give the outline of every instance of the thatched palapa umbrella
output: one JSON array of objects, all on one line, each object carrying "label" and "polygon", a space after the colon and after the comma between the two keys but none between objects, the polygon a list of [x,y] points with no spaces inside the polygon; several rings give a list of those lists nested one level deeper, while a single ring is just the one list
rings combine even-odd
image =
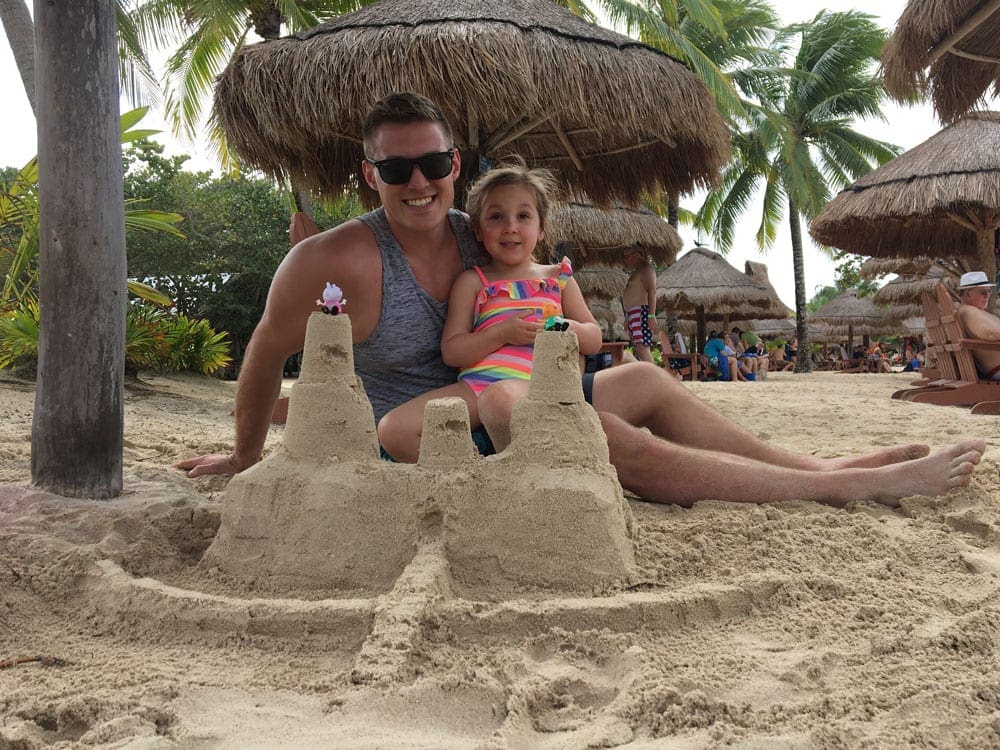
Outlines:
[{"label": "thatched palapa umbrella", "polygon": [[866,280],[874,280],[880,277],[893,274],[908,275],[922,275],[927,273],[934,264],[933,259],[917,257],[913,258],[899,257],[891,258],[869,258],[862,263],[859,269],[859,276]]},{"label": "thatched palapa umbrella", "polygon": [[995,232],[1000,225],[1000,112],[978,112],[967,115],[922,143],[861,178],[834,198],[810,224],[809,232],[818,242],[861,254],[882,257],[914,256],[962,258],[967,266],[995,277],[997,269],[994,257]]},{"label": "thatched palapa umbrella", "polygon": [[570,247],[564,252],[572,257],[575,269],[596,263],[621,266],[627,249],[636,248],[648,255],[652,262],[660,266],[672,264],[683,242],[675,228],[649,208],[619,205],[606,209],[585,201],[574,200],[570,202],[554,204],[549,213],[546,224],[546,237],[550,244]]},{"label": "thatched palapa umbrella", "polygon": [[757,320],[770,319],[785,319],[794,315],[794,311],[782,302],[770,281],[766,264],[750,261],[745,261],[745,274],[749,276],[767,289],[771,298],[771,304],[767,309],[757,315]]},{"label": "thatched palapa umbrella", "polygon": [[948,286],[954,286],[941,267],[934,266],[925,275],[900,275],[890,281],[872,295],[872,300],[876,305],[887,306],[902,304],[916,305],[919,309],[922,292],[929,292],[933,294],[938,283],[944,283]]},{"label": "thatched palapa umbrella", "polygon": [[620,301],[624,292],[628,276],[620,269],[601,265],[596,265],[577,270],[574,266],[574,276],[586,301],[598,299],[609,302],[616,302],[620,305]]},{"label": "thatched palapa umbrella", "polygon": [[767,288],[729,264],[720,254],[702,247],[696,247],[677,260],[674,264],[658,275],[656,289],[658,310],[681,317],[695,316],[698,323],[697,335],[699,351],[705,337],[706,321],[712,317],[716,319],[748,319],[769,307],[772,300]]},{"label": "thatched palapa umbrella", "polygon": [[910,0],[899,19],[895,31],[885,46],[882,56],[886,88],[900,100],[908,100],[923,92],[929,84],[935,109],[944,123],[952,121],[983,101],[991,86],[995,94],[1000,94],[1000,0]]},{"label": "thatched palapa umbrella", "polygon": [[853,347],[853,336],[857,334],[867,336],[894,332],[900,329],[900,321],[892,317],[885,308],[878,307],[870,297],[859,297],[856,289],[848,289],[822,306],[809,317],[812,322],[829,326],[835,331],[846,334],[849,347]]},{"label": "thatched palapa umbrella", "polygon": [[372,103],[393,92],[407,90],[425,94],[440,106],[453,127],[457,145],[463,153],[463,180],[479,172],[480,155],[493,162],[518,153],[530,164],[548,166],[575,190],[603,203],[617,200],[636,204],[645,192],[679,194],[712,182],[728,158],[729,134],[706,86],[678,61],[633,39],[587,23],[549,0],[384,0],[291,37],[248,46],[237,52],[217,83],[213,112],[235,154],[264,173],[331,195],[357,188],[366,204],[376,199],[359,176],[362,119]]}]

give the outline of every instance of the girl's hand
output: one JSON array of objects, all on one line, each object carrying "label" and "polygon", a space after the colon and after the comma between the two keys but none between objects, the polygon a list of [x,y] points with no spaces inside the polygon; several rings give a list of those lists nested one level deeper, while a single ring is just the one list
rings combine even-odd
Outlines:
[{"label": "girl's hand", "polygon": [[498,334],[501,334],[505,343],[513,345],[533,345],[537,332],[542,329],[542,322],[526,319],[536,314],[532,312],[525,312],[515,317],[509,318],[496,326]]}]

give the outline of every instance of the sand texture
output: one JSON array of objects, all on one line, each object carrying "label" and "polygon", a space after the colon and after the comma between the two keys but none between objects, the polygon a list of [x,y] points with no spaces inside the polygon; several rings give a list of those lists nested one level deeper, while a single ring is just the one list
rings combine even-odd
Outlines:
[{"label": "sand texture", "polygon": [[[781,374],[759,383],[685,385],[756,434],[792,449],[833,457],[907,441],[941,446],[971,435],[987,439],[987,451],[969,486],[938,498],[910,497],[897,509],[856,502],[841,510],[805,501],[755,507],[737,504],[741,477],[719,476],[719,497],[688,510],[621,498],[584,407],[561,395],[561,380],[546,381],[524,412],[551,434],[553,402],[573,413],[574,426],[550,456],[524,437],[515,463],[473,458],[447,402],[431,420],[441,428],[418,466],[387,468],[369,457],[371,426],[349,401],[349,377],[293,386],[288,425],[270,430],[266,460],[228,487],[225,477],[189,479],[169,464],[194,454],[231,449],[233,384],[190,376],[145,376],[126,385],[125,494],[110,502],[67,500],[28,487],[33,383],[0,378],[0,660],[41,657],[0,668],[0,747],[199,748],[349,747],[482,748],[977,748],[1000,747],[1000,418],[888,398],[910,375]],[[296,390],[341,392],[324,428],[352,436],[326,446],[341,457],[327,466],[309,433],[283,444],[284,435],[297,429]],[[554,502],[550,513],[509,490],[533,486]],[[345,365],[343,350],[327,350],[335,368]],[[589,456],[585,468],[570,465],[579,450]],[[239,495],[251,481],[271,489]],[[398,509],[380,517],[379,506],[392,500]],[[323,404],[322,392],[300,401]]]}]

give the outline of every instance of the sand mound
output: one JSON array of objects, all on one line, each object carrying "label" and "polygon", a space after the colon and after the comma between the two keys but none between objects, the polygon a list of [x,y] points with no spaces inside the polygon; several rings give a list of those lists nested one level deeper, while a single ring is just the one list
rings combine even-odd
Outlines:
[{"label": "sand mound", "polygon": [[[906,375],[776,375],[756,384],[693,384],[692,389],[756,433],[789,447],[833,456],[900,442],[946,443],[968,435],[984,435],[990,444],[971,485],[941,498],[909,497],[898,512],[862,503],[838,511],[806,501],[752,508],[725,502],[739,492],[739,477],[720,477],[720,498],[686,510],[628,501],[634,530],[635,575],[592,596],[524,588],[493,599],[457,597],[444,543],[422,545],[386,590],[275,588],[269,576],[245,575],[201,563],[222,522],[225,479],[190,480],[167,467],[183,456],[231,447],[232,385],[199,378],[145,378],[126,390],[126,494],[102,504],[54,497],[27,488],[32,386],[18,381],[0,382],[0,661],[17,656],[49,657],[0,669],[0,747],[614,747],[988,747],[1000,745],[1000,598],[1000,486],[995,417],[971,417],[967,410],[890,401],[887,395],[907,382]],[[285,428],[274,427],[267,448],[275,454]]]}]

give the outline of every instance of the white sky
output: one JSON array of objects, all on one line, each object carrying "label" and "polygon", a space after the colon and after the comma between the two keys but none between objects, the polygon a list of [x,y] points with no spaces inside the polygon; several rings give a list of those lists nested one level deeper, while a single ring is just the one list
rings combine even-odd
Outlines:
[{"label": "white sky", "polygon": [[[0,166],[21,166],[36,153],[35,123],[6,39],[0,45],[0,99],[7,109],[0,145]],[[745,215],[737,234],[740,239],[727,258],[742,271],[745,259],[767,263],[771,281],[785,303],[794,308],[794,283],[788,226],[781,227],[774,247],[765,253],[756,250],[754,238],[760,219],[760,204],[755,204]],[[860,123],[858,129],[870,136],[892,142],[906,149],[917,145],[941,129],[929,105],[910,108],[890,104],[884,109],[888,122],[873,121]],[[784,24],[808,20],[823,8],[833,11],[859,9],[874,15],[882,26],[891,31],[907,0],[880,0],[866,3],[853,0],[770,0]],[[161,128],[163,132],[156,139],[166,145],[168,154],[186,153],[194,157],[187,164],[188,169],[209,169],[214,166],[208,149],[201,145],[181,142],[171,136],[157,112],[151,111],[142,122],[142,127]],[[832,283],[835,273],[834,264],[812,245],[804,228],[807,299],[817,288]],[[696,235],[692,229],[681,227],[685,250],[693,246]],[[698,198],[686,197],[681,204],[693,211],[699,206]],[[710,238],[703,239],[711,245]]]}]

